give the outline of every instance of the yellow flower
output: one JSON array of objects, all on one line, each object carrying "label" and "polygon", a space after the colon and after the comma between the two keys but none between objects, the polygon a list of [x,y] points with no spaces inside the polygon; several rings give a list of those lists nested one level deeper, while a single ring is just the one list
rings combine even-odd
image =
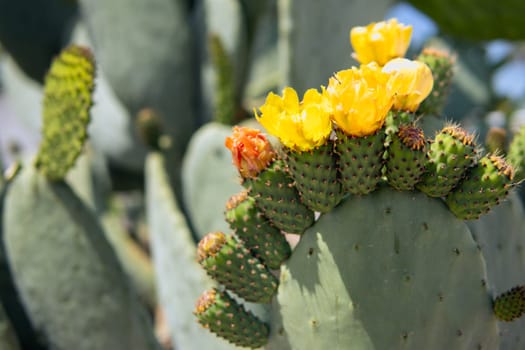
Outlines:
[{"label": "yellow flower", "polygon": [[430,93],[433,87],[433,77],[431,69],[425,63],[418,61],[414,61],[402,58],[397,58],[390,61],[382,68],[383,72],[391,74],[390,82],[395,93],[393,108],[399,110],[407,110],[412,112],[416,111],[420,104]]},{"label": "yellow flower", "polygon": [[261,116],[255,113],[258,121],[264,126],[268,133],[278,138],[284,146],[296,151],[308,151],[324,144],[330,135],[332,128],[330,116],[329,106],[318,91],[314,89],[307,90],[301,103],[294,89],[288,87],[283,90],[283,97],[271,93],[268,95],[264,105],[260,107]]},{"label": "yellow flower", "polygon": [[350,30],[350,40],[355,52],[353,56],[357,60],[362,64],[366,64],[370,62],[376,62],[382,66],[387,63],[391,59],[404,56],[408,48],[410,42],[412,31],[412,27],[401,24],[395,18],[388,21],[384,21],[370,24],[365,27],[355,27]]},{"label": "yellow flower", "polygon": [[380,67],[375,62],[362,66],[358,69],[354,67],[350,69],[337,72],[334,77],[330,78],[327,89],[323,92],[331,104],[332,113],[332,117],[338,128],[348,135],[360,137],[373,134],[383,126],[386,116],[392,105],[393,101],[393,95],[389,86],[389,75],[382,72]]}]

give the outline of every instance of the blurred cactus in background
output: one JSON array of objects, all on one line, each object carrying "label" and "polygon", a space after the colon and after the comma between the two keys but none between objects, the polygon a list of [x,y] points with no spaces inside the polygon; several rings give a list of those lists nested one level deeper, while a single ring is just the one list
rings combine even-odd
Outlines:
[{"label": "blurred cactus in background", "polygon": [[[391,19],[396,10],[410,5],[392,0],[263,0],[206,0],[0,1],[0,350],[130,349],[379,349],[517,349],[524,348],[525,220],[520,182],[525,178],[525,134],[519,112],[525,98],[502,96],[491,84],[503,66],[523,59],[519,41],[525,38],[519,17],[525,10],[519,0],[493,4],[408,1],[435,21],[435,35],[410,41],[421,33],[402,18]],[[490,39],[514,40],[504,57],[490,61],[484,55]]]}]

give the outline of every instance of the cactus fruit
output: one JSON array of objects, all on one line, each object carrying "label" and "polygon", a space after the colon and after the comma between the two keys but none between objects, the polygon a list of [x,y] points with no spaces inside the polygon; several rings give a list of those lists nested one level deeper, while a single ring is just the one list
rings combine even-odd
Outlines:
[{"label": "cactus fruit", "polygon": [[421,191],[432,197],[442,197],[447,195],[462,179],[465,175],[468,169],[476,164],[478,156],[478,151],[474,143],[474,136],[470,134],[457,125],[448,124],[435,137],[429,148],[428,154],[429,160],[427,167],[427,173],[416,187]]},{"label": "cactus fruit", "polygon": [[269,219],[260,213],[256,206],[254,198],[248,196],[248,192],[245,190],[236,195],[232,196],[227,203],[225,216],[227,221],[236,235],[253,254],[263,263],[271,269],[278,269],[282,262],[288,258],[291,253],[291,249],[283,234],[275,227],[270,223]]},{"label": "cactus fruit", "polygon": [[520,181],[525,179],[525,126],[523,126],[514,136],[509,146],[508,155],[508,161],[515,167],[516,171],[516,181]]},{"label": "cactus fruit", "polygon": [[290,151],[286,152],[285,158],[290,172],[294,178],[297,189],[300,194],[302,202],[313,211],[317,211],[323,213],[328,212],[334,208],[341,200],[343,196],[343,192],[336,165],[336,158],[332,151],[333,147],[333,142],[329,140],[326,144],[308,151],[298,153]]},{"label": "cactus fruit", "polygon": [[92,94],[94,87],[94,79],[95,69],[92,54],[87,49],[77,46],[71,46],[63,50],[54,61],[46,77],[45,82],[43,109],[43,140],[36,161],[36,165],[50,180],[58,180],[63,179],[68,170],[73,166],[83,147],[87,134],[87,126],[90,120],[89,111],[92,105]]},{"label": "cactus fruit", "polygon": [[525,286],[517,286],[506,292],[500,295],[495,299],[494,304],[494,311],[496,315],[500,320],[509,322],[514,320],[520,317],[525,314]]},{"label": "cactus fruit", "polygon": [[[507,132],[504,128],[496,127],[491,127],[487,132],[485,139],[485,146],[486,150],[490,153],[499,154],[503,154],[507,149],[506,145],[507,139]],[[507,160],[510,162],[510,159]]]},{"label": "cactus fruit", "polygon": [[197,302],[194,313],[201,324],[212,332],[236,345],[251,348],[259,348],[267,342],[269,331],[268,326],[251,313],[247,311],[225,292],[222,292],[216,289],[212,289],[203,293]]},{"label": "cactus fruit", "polygon": [[445,51],[432,48],[425,48],[416,60],[423,62],[429,66],[432,72],[434,81],[435,83],[429,96],[423,101],[419,107],[418,112],[425,114],[441,115],[448,97],[453,74],[453,69],[455,62],[455,58]]},{"label": "cactus fruit", "polygon": [[313,224],[315,214],[303,204],[290,176],[282,160],[277,158],[276,153],[264,135],[257,130],[244,127],[234,127],[233,136],[226,138],[226,147],[231,150],[234,163],[239,170],[243,185],[250,190],[250,195],[254,197],[257,205],[276,227],[289,233],[301,234],[307,228]]},{"label": "cactus fruit", "polygon": [[479,163],[469,171],[467,178],[462,181],[457,188],[447,195],[446,202],[449,208],[458,218],[466,220],[477,219],[481,215],[487,212],[503,198],[506,197],[513,183],[514,171],[512,166],[508,164],[502,157],[494,155],[487,155],[480,159]]},{"label": "cactus fruit", "polygon": [[375,134],[363,137],[358,137],[348,136],[341,131],[337,131],[336,152],[339,157],[339,168],[341,180],[346,193],[365,195],[375,190],[381,180],[381,170],[383,166],[383,162],[384,144],[386,136],[382,129]]},{"label": "cactus fruit", "polygon": [[416,126],[410,125],[401,125],[397,133],[392,135],[388,150],[388,157],[386,163],[386,174],[389,184],[393,187],[399,190],[412,190],[424,172],[427,158],[426,155],[426,141],[422,130]]},{"label": "cactus fruit", "polygon": [[221,232],[212,232],[207,235],[199,242],[198,249],[198,260],[209,275],[246,300],[261,303],[268,303],[276,292],[278,284],[277,280],[269,270],[258,259],[251,255],[246,247],[232,235],[226,235]]}]

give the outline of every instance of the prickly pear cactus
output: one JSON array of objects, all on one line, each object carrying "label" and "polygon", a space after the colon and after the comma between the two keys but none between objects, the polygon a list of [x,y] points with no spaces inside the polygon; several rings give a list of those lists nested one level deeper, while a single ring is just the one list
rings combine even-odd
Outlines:
[{"label": "prickly pear cactus", "polygon": [[97,219],[92,212],[63,180],[67,172],[84,146],[91,103],[92,84],[94,78],[93,61],[84,48],[70,47],[62,52],[53,64],[46,80],[44,107],[44,136],[35,164],[26,165],[9,184],[5,199],[3,217],[3,231],[6,254],[16,287],[33,326],[44,338],[46,344],[52,349],[128,349],[143,350],[157,349],[157,344],[144,310],[122,269]]},{"label": "prickly pear cactus", "polygon": [[[281,145],[274,149],[264,135],[256,130],[236,127],[226,141],[247,192],[237,196],[251,196],[258,211],[244,211],[243,231],[232,225],[233,232],[212,232],[199,242],[200,265],[228,291],[209,290],[200,297],[194,312],[198,321],[212,332],[236,344],[252,348],[291,349],[505,349],[521,343],[506,336],[518,337],[517,329],[507,328],[500,323],[520,318],[525,312],[525,288],[498,284],[497,295],[493,289],[495,255],[486,234],[476,233],[466,222],[474,221],[495,207],[514,217],[501,203],[516,185],[513,168],[502,156],[486,153],[475,144],[475,136],[458,125],[443,125],[424,114],[429,105],[418,108],[436,85],[440,92],[433,95],[442,97],[450,81],[450,75],[436,73],[422,61],[403,59],[412,29],[393,20],[351,29],[350,38],[361,66],[338,72],[321,91],[307,90],[301,101],[293,89],[285,88],[281,97],[270,93],[256,117],[271,135],[279,139]],[[266,219],[265,224],[280,230],[281,234],[296,233],[301,238],[289,258],[280,266],[278,288],[274,291],[263,256],[246,248],[265,231],[259,223],[261,217]],[[272,304],[271,322],[254,321],[229,295]],[[333,191],[332,173],[341,185],[340,200],[322,207],[310,199],[323,193],[328,198]],[[521,255],[505,250],[509,271],[516,262],[522,267]],[[443,103],[439,100],[433,102],[431,110],[435,113]],[[264,343],[260,340],[267,326],[270,334]],[[428,125],[437,133],[425,135]],[[308,220],[308,209],[315,214],[313,220]],[[509,275],[499,267],[500,275]],[[510,331],[501,333],[500,326]]]}]

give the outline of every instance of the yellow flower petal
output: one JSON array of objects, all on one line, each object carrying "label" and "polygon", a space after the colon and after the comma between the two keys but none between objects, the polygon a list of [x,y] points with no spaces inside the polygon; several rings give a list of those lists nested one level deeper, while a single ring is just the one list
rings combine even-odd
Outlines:
[{"label": "yellow flower petal", "polygon": [[314,89],[310,89],[304,94],[302,102],[299,102],[297,94],[292,88],[285,88],[283,91],[283,97],[275,97],[271,94],[268,96],[264,105],[260,107],[261,115],[256,115],[257,120],[264,126],[269,133],[279,138],[279,139],[284,146],[297,151],[308,151],[325,143],[329,136],[331,131],[330,106],[320,93]]},{"label": "yellow flower petal", "polygon": [[387,21],[372,23],[365,27],[354,27],[350,32],[350,40],[355,52],[354,56],[360,63],[365,64],[371,62],[376,62],[381,66],[385,64],[390,60],[397,57],[403,57],[407,50],[410,42],[412,31],[412,27],[403,25],[395,19],[391,19]]},{"label": "yellow flower petal", "polygon": [[433,87],[433,79],[432,72],[428,66],[424,63],[419,61],[414,61],[402,58],[397,58],[390,61],[384,66],[382,70],[390,75],[390,81],[392,88],[395,92],[394,103],[394,109],[403,110],[407,110],[412,112],[416,111],[420,104],[430,93]]},{"label": "yellow flower petal", "polygon": [[329,84],[327,89],[323,91],[332,106],[332,118],[339,128],[349,135],[358,137],[370,135],[374,133],[383,126],[387,114],[393,103],[393,94],[389,85],[389,77],[387,73],[382,72],[378,65],[374,63],[361,67],[360,69],[354,68],[338,72],[329,80]]}]

